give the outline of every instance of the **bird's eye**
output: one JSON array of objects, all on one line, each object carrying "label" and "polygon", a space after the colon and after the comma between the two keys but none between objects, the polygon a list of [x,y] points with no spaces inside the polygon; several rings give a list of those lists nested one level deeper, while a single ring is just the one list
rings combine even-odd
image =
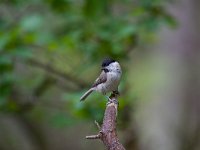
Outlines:
[{"label": "bird's eye", "polygon": [[104,72],[109,72],[109,70],[105,68],[104,69],[103,68]]}]

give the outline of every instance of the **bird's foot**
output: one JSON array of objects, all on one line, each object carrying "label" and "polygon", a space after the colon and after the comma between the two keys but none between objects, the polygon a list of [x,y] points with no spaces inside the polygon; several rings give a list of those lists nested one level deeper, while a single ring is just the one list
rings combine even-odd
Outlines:
[{"label": "bird's foot", "polygon": [[119,102],[115,99],[111,99],[110,97],[106,96],[108,99],[107,105],[112,104],[110,103],[114,103],[118,105],[119,105]]},{"label": "bird's foot", "polygon": [[117,91],[113,91],[113,94],[116,96],[120,96],[120,94],[118,90]]},{"label": "bird's foot", "polygon": [[119,103],[117,99],[114,99],[111,101],[117,105],[119,105]]}]

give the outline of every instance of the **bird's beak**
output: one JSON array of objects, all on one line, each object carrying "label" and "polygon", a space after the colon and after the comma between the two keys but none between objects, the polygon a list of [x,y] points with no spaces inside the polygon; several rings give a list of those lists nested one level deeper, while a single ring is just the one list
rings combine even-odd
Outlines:
[{"label": "bird's beak", "polygon": [[101,69],[102,71],[106,69],[104,68]]}]

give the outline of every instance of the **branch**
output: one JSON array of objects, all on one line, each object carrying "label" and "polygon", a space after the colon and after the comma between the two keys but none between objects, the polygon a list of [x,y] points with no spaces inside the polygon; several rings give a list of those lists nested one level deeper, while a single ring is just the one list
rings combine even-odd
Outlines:
[{"label": "branch", "polygon": [[46,71],[56,75],[62,77],[62,78],[72,82],[76,84],[79,88],[80,89],[87,87],[88,87],[88,84],[79,79],[75,78],[73,75],[69,74],[59,71],[52,67],[47,64],[44,64],[37,60],[33,59],[29,59],[28,62],[28,63],[32,65],[40,68]]},{"label": "branch", "polygon": [[[101,129],[97,135],[86,136],[86,139],[101,139],[101,140],[104,144],[106,146],[107,150],[125,150],[125,149],[121,143],[120,143],[118,138],[117,135],[116,128],[117,110],[118,106],[118,102],[115,95],[113,93],[110,97],[110,100],[108,101],[104,115],[103,123]],[[98,128],[100,127],[96,121],[95,123],[97,124]]]}]

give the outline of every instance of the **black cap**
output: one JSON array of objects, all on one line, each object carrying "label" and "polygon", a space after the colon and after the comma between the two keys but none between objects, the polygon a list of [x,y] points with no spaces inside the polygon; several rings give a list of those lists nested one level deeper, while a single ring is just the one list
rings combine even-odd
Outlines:
[{"label": "black cap", "polygon": [[107,59],[104,59],[102,63],[102,67],[105,67],[109,65],[111,63],[116,61],[110,58],[105,58]]}]

